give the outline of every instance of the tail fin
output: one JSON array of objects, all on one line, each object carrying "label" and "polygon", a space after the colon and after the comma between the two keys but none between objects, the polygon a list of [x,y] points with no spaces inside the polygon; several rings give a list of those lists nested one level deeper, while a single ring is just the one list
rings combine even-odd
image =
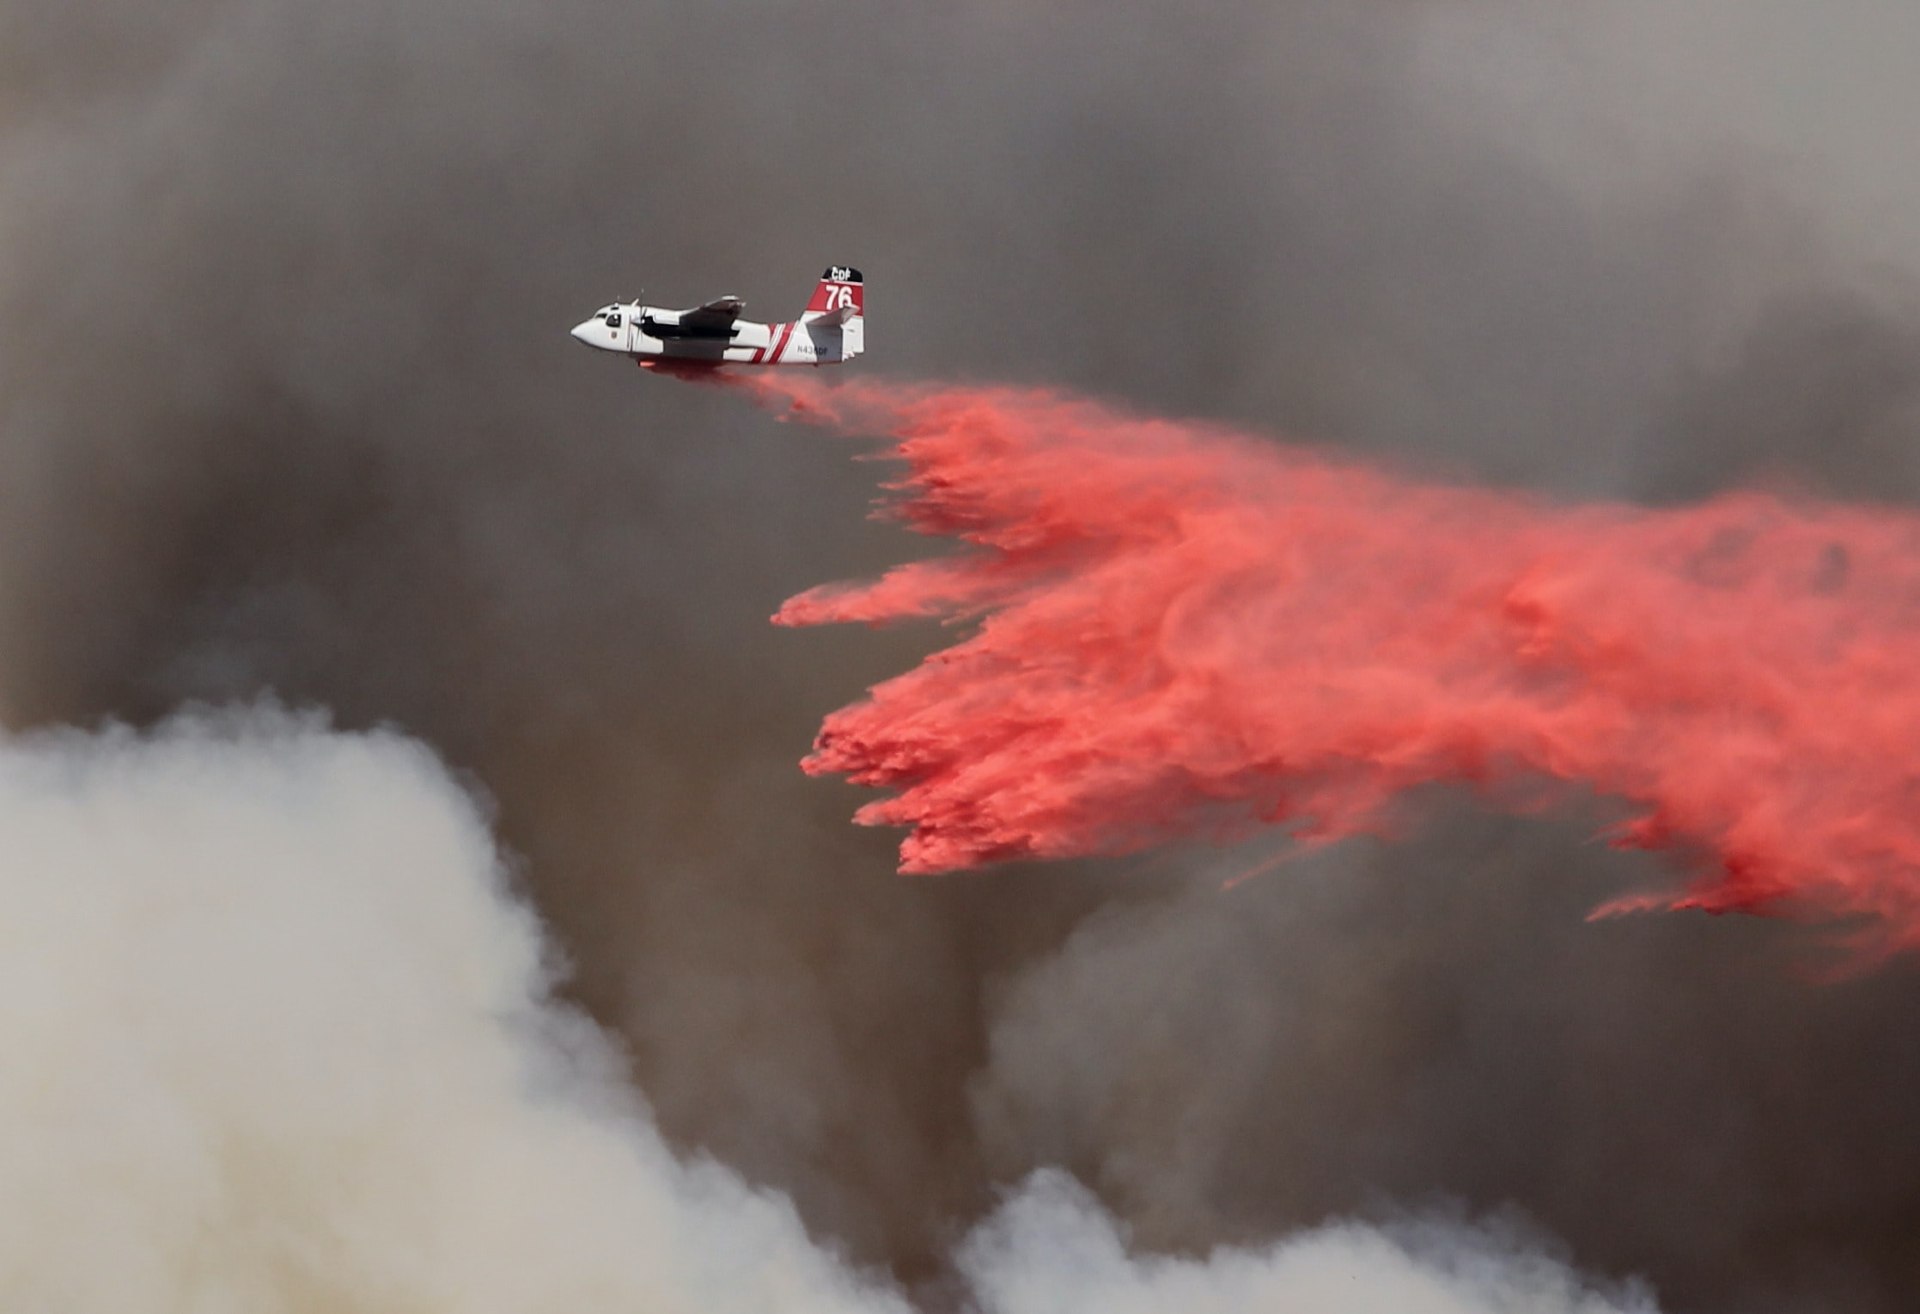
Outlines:
[{"label": "tail fin", "polygon": [[810,322],[829,318],[841,327],[841,350],[843,359],[856,356],[864,352],[864,279],[859,269],[835,265],[826,270],[816,288],[802,322]]},{"label": "tail fin", "polygon": [[816,288],[807,309],[809,315],[850,308],[856,317],[862,315],[864,310],[864,278],[858,269],[836,265],[826,270]]}]

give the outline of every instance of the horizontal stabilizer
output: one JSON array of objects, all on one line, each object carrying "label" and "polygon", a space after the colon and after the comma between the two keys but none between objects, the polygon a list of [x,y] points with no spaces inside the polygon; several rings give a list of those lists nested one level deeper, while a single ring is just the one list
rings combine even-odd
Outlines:
[{"label": "horizontal stabilizer", "polygon": [[809,327],[836,327],[844,325],[858,313],[854,306],[844,305],[836,309],[806,317],[804,321]]}]

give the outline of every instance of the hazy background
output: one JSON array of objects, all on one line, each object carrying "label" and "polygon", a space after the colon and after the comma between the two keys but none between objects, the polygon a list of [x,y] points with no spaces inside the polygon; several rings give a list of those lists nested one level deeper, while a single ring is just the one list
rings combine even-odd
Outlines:
[{"label": "hazy background", "polygon": [[1816,986],[1803,930],[1673,917],[1587,926],[1584,910],[1650,869],[1587,843],[1594,818],[1493,820],[1442,797],[1416,843],[1352,847],[1222,894],[1242,858],[1199,853],[925,882],[891,875],[892,838],[849,828],[854,792],[796,771],[819,717],[936,641],[930,634],[774,631],[764,619],[789,592],[922,549],[863,519],[876,475],[835,442],[581,351],[565,330],[615,295],[687,304],[732,291],[770,318],[797,312],[822,265],[853,262],[869,277],[871,370],[1057,384],[1368,452],[1435,475],[1665,501],[1757,479],[1893,500],[1920,493],[1920,333],[1909,271],[1920,248],[1920,175],[1905,157],[1920,12],[1865,0],[1538,7],[1496,0],[1209,4],[499,0],[265,1],[0,0],[0,711],[15,730],[276,696],[423,738],[492,801],[521,883],[573,964],[572,994],[618,1034],[667,1141],[792,1195],[810,1231],[939,1301],[955,1243],[1034,1167],[1067,1167],[1152,1251],[1256,1243],[1336,1214],[1517,1208],[1597,1273],[1647,1276],[1672,1310],[1907,1310],[1920,1298],[1917,980],[1910,966]]}]

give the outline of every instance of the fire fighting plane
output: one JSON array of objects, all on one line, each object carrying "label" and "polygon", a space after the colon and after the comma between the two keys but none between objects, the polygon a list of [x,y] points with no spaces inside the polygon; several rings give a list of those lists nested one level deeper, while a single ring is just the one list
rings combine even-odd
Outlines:
[{"label": "fire fighting plane", "polygon": [[864,278],[858,269],[837,266],[826,269],[803,316],[794,321],[769,325],[740,318],[745,302],[731,295],[685,310],[669,310],[634,302],[609,304],[574,328],[571,336],[590,347],[631,356],[642,368],[717,365],[822,365],[851,359],[864,351]]}]

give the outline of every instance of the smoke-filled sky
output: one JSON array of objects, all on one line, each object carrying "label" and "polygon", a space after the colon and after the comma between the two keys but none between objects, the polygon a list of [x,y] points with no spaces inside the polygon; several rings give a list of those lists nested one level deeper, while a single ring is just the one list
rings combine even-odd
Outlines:
[{"label": "smoke-filled sky", "polygon": [[[870,371],[1055,385],[1324,445],[1423,476],[1670,504],[1753,482],[1884,501],[1918,497],[1920,187],[1902,155],[1919,16],[1891,0],[1634,2],[1551,12],[1515,1],[726,3],[0,0],[0,711],[16,736],[276,698],[373,740],[297,727],[27,743],[9,769],[4,890],[38,959],[9,950],[11,1043],[47,1080],[0,1104],[0,1152],[85,1188],[17,1194],[27,1223],[92,1245],[0,1250],[0,1282],[56,1308],[539,1308],[620,1301],[694,1310],[911,1300],[928,1309],[1327,1308],[1313,1265],[1443,1286],[1434,1309],[1663,1307],[1673,1311],[1908,1310],[1919,1298],[1920,1066],[1910,965],[1817,985],[1799,928],[1738,918],[1583,919],[1605,894],[1663,881],[1661,860],[1592,846],[1593,814],[1499,818],[1442,793],[1413,842],[1348,844],[1222,892],[1248,855],[1201,850],[929,880],[894,876],[891,836],[849,829],[852,792],[797,771],[821,716],[939,642],[917,630],[780,632],[765,621],[788,595],[919,550],[865,515],[876,473],[835,440],[580,352],[565,329],[615,295],[683,304],[734,291],[770,318],[797,312],[821,265],[848,261],[868,274]],[[601,1034],[545,1010],[533,928],[500,897],[494,842]],[[777,1301],[734,1269],[788,1255]]]}]

